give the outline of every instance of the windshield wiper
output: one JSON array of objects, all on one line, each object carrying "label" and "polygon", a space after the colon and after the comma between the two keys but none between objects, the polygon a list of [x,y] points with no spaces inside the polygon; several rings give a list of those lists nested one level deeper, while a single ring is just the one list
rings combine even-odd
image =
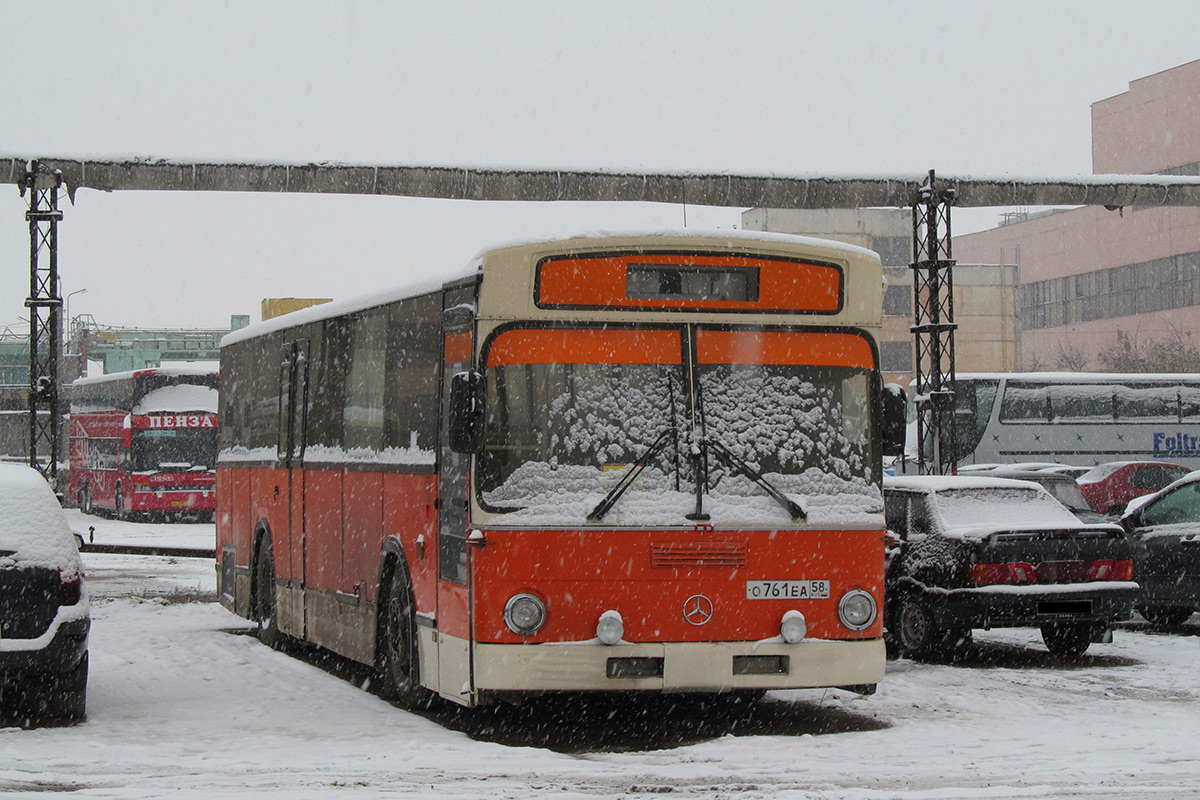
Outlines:
[{"label": "windshield wiper", "polygon": [[616,503],[629,487],[652,458],[664,447],[673,431],[673,428],[666,428],[640,458],[633,465],[623,478],[608,493],[603,499],[587,516],[588,521],[600,521]]},{"label": "windshield wiper", "polygon": [[807,519],[806,511],[800,505],[789,498],[768,481],[763,475],[733,453],[718,441],[710,439],[705,443],[719,459],[735,472],[739,472],[752,480],[785,509],[794,521],[803,521]]}]

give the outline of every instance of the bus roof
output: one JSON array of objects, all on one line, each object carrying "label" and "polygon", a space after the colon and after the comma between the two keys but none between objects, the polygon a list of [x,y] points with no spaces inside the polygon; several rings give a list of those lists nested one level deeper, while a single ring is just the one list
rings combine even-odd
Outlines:
[{"label": "bus roof", "polygon": [[406,298],[434,292],[461,282],[481,272],[486,259],[501,252],[529,248],[544,248],[549,245],[563,252],[594,247],[596,243],[620,240],[657,240],[653,246],[678,246],[682,244],[719,247],[727,250],[734,242],[803,245],[839,254],[844,258],[879,258],[874,252],[858,246],[830,240],[786,234],[738,230],[661,229],[653,230],[596,231],[578,234],[537,237],[497,244],[480,251],[471,260],[466,269],[436,277],[415,280],[369,293],[310,307],[257,323],[227,334],[221,341],[221,347],[307,323],[365,310]]},{"label": "bus roof", "polygon": [[159,367],[119,372],[81,378],[74,380],[71,385],[90,385],[130,379],[137,377],[152,375],[179,376],[206,376],[219,374],[217,369],[207,365],[190,366],[186,365],[168,367]]}]

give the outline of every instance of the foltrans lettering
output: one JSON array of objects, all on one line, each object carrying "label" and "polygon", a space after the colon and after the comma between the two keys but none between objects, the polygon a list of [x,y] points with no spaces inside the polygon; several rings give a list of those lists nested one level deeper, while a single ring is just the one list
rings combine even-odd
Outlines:
[{"label": "foltrans lettering", "polygon": [[1195,454],[1200,446],[1200,436],[1192,435],[1181,431],[1174,433],[1154,432],[1153,437],[1153,451],[1158,452],[1174,454],[1189,453]]},{"label": "foltrans lettering", "polygon": [[172,428],[216,428],[215,418],[209,415],[163,415],[147,417],[147,428],[155,429]]}]

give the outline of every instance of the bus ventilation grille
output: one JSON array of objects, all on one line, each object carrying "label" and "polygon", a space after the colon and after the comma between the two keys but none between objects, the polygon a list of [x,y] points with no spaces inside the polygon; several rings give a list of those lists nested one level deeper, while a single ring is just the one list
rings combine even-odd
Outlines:
[{"label": "bus ventilation grille", "polygon": [[651,566],[656,567],[668,568],[691,567],[744,567],[746,563],[746,548],[745,544],[702,542],[678,542],[652,545]]}]

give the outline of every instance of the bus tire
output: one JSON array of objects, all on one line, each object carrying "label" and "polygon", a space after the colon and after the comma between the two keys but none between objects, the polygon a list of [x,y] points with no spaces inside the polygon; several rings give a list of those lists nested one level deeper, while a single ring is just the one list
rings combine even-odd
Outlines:
[{"label": "bus tire", "polygon": [[397,563],[390,573],[382,606],[381,679],[381,694],[386,698],[406,708],[428,708],[433,696],[420,685],[415,609],[410,581],[404,563]]},{"label": "bus tire", "polygon": [[271,538],[269,533],[264,533],[259,537],[256,553],[254,573],[254,602],[253,615],[258,627],[258,637],[261,642],[275,649],[281,644],[282,635],[278,627],[275,567]]}]

